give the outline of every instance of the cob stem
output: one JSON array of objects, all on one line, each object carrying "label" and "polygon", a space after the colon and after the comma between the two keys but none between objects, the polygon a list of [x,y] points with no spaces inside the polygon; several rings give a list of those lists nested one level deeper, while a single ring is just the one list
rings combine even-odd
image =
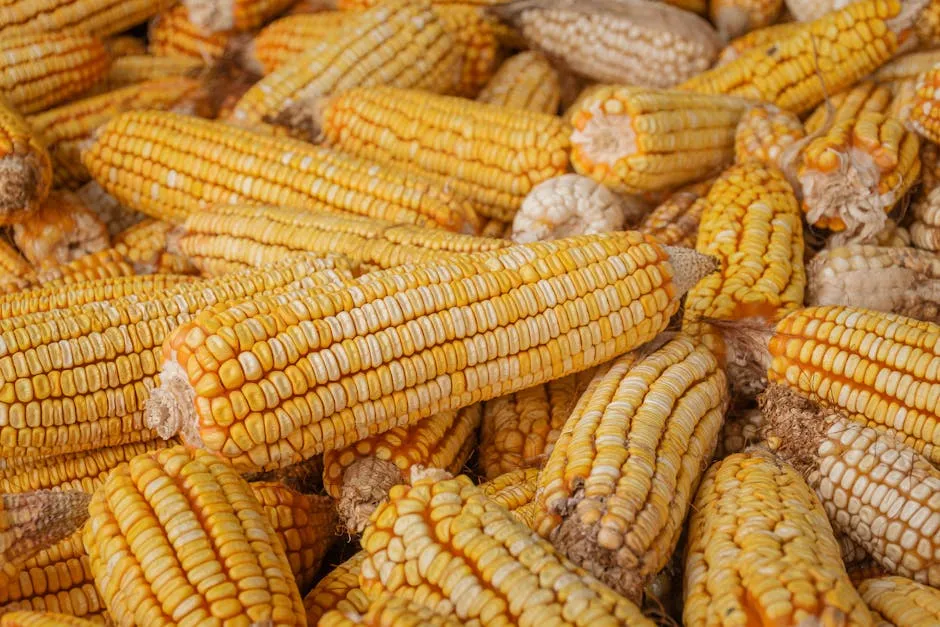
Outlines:
[{"label": "cob stem", "polygon": [[167,360],[162,367],[160,375],[161,386],[151,390],[150,397],[145,407],[144,416],[145,425],[155,430],[160,437],[166,440],[179,434],[186,443],[192,446],[202,447],[202,441],[199,432],[194,404],[195,400],[195,392],[183,368],[175,360]]},{"label": "cob stem", "polygon": [[664,246],[674,271],[673,281],[678,294],[685,294],[704,277],[718,270],[720,266],[718,259],[712,256],[700,253],[693,249],[671,246]]},{"label": "cob stem", "polygon": [[388,498],[389,491],[397,484],[403,483],[402,473],[394,463],[371,456],[353,462],[344,472],[342,494],[337,504],[337,511],[349,530],[360,534],[365,528],[373,511]]}]

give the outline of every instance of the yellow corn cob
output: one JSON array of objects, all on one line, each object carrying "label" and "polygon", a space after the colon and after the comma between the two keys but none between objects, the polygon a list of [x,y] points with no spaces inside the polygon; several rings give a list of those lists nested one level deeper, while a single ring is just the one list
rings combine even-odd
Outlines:
[{"label": "yellow corn cob", "polygon": [[768,102],[799,115],[822,103],[826,96],[846,89],[890,59],[906,36],[925,0],[864,0],[804,24],[797,33],[768,45],[750,50],[731,62],[700,74],[682,84],[680,88],[700,93],[734,95]]},{"label": "yellow corn cob", "polygon": [[341,520],[350,534],[361,533],[374,510],[387,496],[392,486],[408,481],[411,468],[417,466],[443,469],[455,474],[460,471],[475,447],[476,441],[475,433],[481,421],[481,409],[479,403],[456,411],[445,411],[424,418],[406,427],[398,427],[358,441],[347,447],[325,452],[323,481],[326,492],[338,500],[338,508]]},{"label": "yellow corn cob", "polygon": [[849,580],[840,558],[839,548],[823,509],[816,497],[795,470],[765,452],[755,451],[730,456],[709,468],[696,495],[689,526],[684,576],[684,625],[743,625],[749,623],[787,625],[810,624],[845,625],[873,625],[867,609]]},{"label": "yellow corn cob", "polygon": [[[161,389],[152,392],[147,421],[166,438],[180,431],[189,445],[206,447],[247,470],[286,465],[443,411],[454,410],[588,368],[641,345],[663,330],[688,285],[715,268],[711,259],[685,249],[664,249],[633,232],[569,238],[369,273],[342,289],[297,294],[287,303],[273,307],[263,298],[201,316],[177,330],[165,344]],[[378,333],[409,356],[398,358],[398,349],[369,349],[369,356],[360,358],[358,346],[366,333]],[[312,333],[290,338],[277,331],[289,320]],[[362,321],[341,334],[326,330],[351,315]],[[535,290],[567,287],[547,301],[535,298]],[[251,339],[234,331],[247,325],[262,334]],[[386,298],[403,299],[387,315]],[[283,403],[277,390],[295,390]],[[250,346],[254,356],[235,359]],[[263,332],[257,321],[269,321]]]},{"label": "yellow corn cob", "polygon": [[440,614],[422,604],[400,598],[387,593],[382,593],[369,603],[368,609],[362,613],[345,613],[338,610],[332,610],[323,615],[319,623],[323,627],[352,627],[358,625],[364,625],[372,627],[460,627],[464,624],[452,613]]},{"label": "yellow corn cob", "polygon": [[304,603],[308,625],[318,625],[320,619],[323,615],[332,610],[337,610],[344,613],[363,612],[367,610],[370,603],[369,599],[359,587],[359,574],[361,566],[367,555],[365,551],[360,551],[348,560],[337,566],[324,576],[304,599]]},{"label": "yellow corn cob", "polygon": [[16,295],[19,291],[28,287],[35,280],[32,268],[16,249],[4,239],[0,239],[0,294],[7,295]]},{"label": "yellow corn cob", "polygon": [[504,240],[478,237],[415,226],[397,225],[387,221],[333,212],[300,211],[281,207],[244,205],[215,205],[206,211],[192,214],[187,218],[181,235],[175,240],[173,249],[192,261],[205,274],[212,274],[212,269],[229,264],[258,267],[297,251],[306,251],[320,254],[333,253],[342,254],[365,265],[383,268],[444,258],[463,253],[492,250],[508,247],[512,243]]},{"label": "yellow corn cob", "polygon": [[186,6],[177,5],[172,8],[156,16],[151,20],[148,31],[148,52],[153,55],[165,57],[185,57],[199,60],[205,65],[210,66],[221,60],[233,39],[234,33],[229,31],[212,32],[204,30],[190,21]]},{"label": "yellow corn cob", "polygon": [[[195,624],[239,618],[244,622],[267,622],[280,625],[304,625],[302,602],[286,554],[268,518],[249,487],[232,468],[206,452],[176,447],[141,455],[112,471],[92,500],[83,537],[97,585],[110,613],[118,623],[133,623],[142,627],[156,625]],[[152,558],[156,550],[162,559]]]},{"label": "yellow corn cob", "polygon": [[515,25],[530,44],[576,73],[600,82],[663,88],[671,87],[709,68],[717,57],[722,45],[720,37],[704,19],[665,4],[630,0],[580,0],[575,3],[562,0],[516,0],[495,8],[495,12]]},{"label": "yellow corn cob", "polygon": [[143,405],[158,380],[156,354],[165,335],[203,309],[225,302],[242,300],[260,292],[335,285],[351,278],[344,259],[335,258],[320,259],[308,257],[290,259],[267,269],[190,284],[182,284],[148,300],[130,297],[63,310],[34,313],[15,318],[0,319],[0,337],[7,348],[0,360],[0,411],[10,417],[0,429],[0,456],[37,456],[66,453],[151,439],[156,435],[141,423]]},{"label": "yellow corn cob", "polygon": [[193,23],[210,32],[216,32],[233,30],[239,32],[250,31],[258,28],[288,8],[295,0],[182,0],[182,4],[189,13],[189,18]]},{"label": "yellow corn cob", "polygon": [[44,287],[61,287],[90,280],[113,278],[134,275],[134,271],[130,264],[115,249],[107,249],[96,253],[86,255],[66,264],[48,269],[33,277],[33,284],[40,284]]},{"label": "yellow corn cob", "polygon": [[679,539],[685,517],[701,474],[713,454],[729,399],[726,378],[716,358],[704,344],[681,335],[646,357],[632,352],[612,362],[610,369],[599,371],[569,417],[538,479],[536,530],[562,552],[618,592],[639,603],[644,588],[668,562]]},{"label": "yellow corn cob", "polygon": [[706,196],[714,180],[708,180],[683,187],[671,194],[645,217],[638,227],[639,231],[651,236],[663,245],[693,248],[696,242],[701,216],[706,206]]},{"label": "yellow corn cob", "polygon": [[709,4],[710,16],[720,35],[726,40],[741,36],[751,31],[772,25],[777,19],[784,6],[784,0],[712,0]]},{"label": "yellow corn cob", "polygon": [[929,50],[925,51],[914,52],[899,56],[881,67],[871,75],[871,79],[877,83],[889,86],[893,89],[896,85],[911,82],[916,82],[918,76],[930,70],[940,62],[940,50]]},{"label": "yellow corn cob", "polygon": [[5,224],[23,219],[37,210],[51,188],[53,175],[50,157],[43,142],[38,138],[24,118],[0,94],[0,224]]},{"label": "yellow corn cob", "polygon": [[350,17],[349,13],[337,11],[322,11],[317,13],[293,15],[278,19],[260,31],[254,38],[245,54],[247,66],[258,74],[266,75],[277,69],[290,59],[302,53],[312,46],[331,37],[337,30],[345,27]]},{"label": "yellow corn cob", "polygon": [[[800,212],[793,190],[779,171],[753,161],[729,168],[713,184],[708,193],[695,249],[722,259],[722,271],[705,278],[690,291],[686,300],[683,328],[690,334],[701,335],[710,348],[726,359],[722,338],[701,318],[728,320],[753,317],[775,320],[802,306],[806,280],[803,260],[804,244]],[[749,383],[744,373],[730,372],[732,384],[746,390]]]},{"label": "yellow corn cob", "polygon": [[489,219],[481,226],[479,233],[481,237],[504,239],[508,238],[508,235],[511,230],[512,225],[500,220],[493,219]]},{"label": "yellow corn cob", "polygon": [[124,35],[111,37],[103,41],[104,46],[112,59],[114,59],[125,56],[144,55],[147,51],[146,43],[142,39],[132,36]]},{"label": "yellow corn cob", "polygon": [[769,343],[770,365],[767,375],[770,382],[780,383],[821,404],[844,411],[855,420],[893,435],[935,463],[940,462],[940,429],[937,424],[940,399],[933,391],[940,382],[940,376],[933,365],[940,354],[937,341],[940,336],[940,326],[898,315],[848,307],[822,306],[797,310],[779,322]]},{"label": "yellow corn cob", "polygon": [[108,247],[109,241],[107,227],[75,194],[65,191],[53,191],[42,203],[39,210],[23,220],[13,225],[14,242],[27,260],[37,269],[46,269],[73,261],[80,257],[100,251]]},{"label": "yellow corn cob", "polygon": [[805,137],[805,131],[798,117],[791,113],[782,110],[774,105],[762,104],[749,108],[742,117],[736,129],[734,143],[736,163],[744,163],[748,161],[755,160],[765,165],[775,167],[785,172],[791,158],[786,150]]},{"label": "yellow corn cob", "polygon": [[276,121],[297,128],[309,124],[316,100],[325,95],[354,87],[388,84],[444,93],[453,90],[460,78],[462,51],[426,0],[397,0],[354,16],[331,36],[289,60],[255,84],[238,103],[231,115],[231,120],[239,125],[253,127],[263,122]]},{"label": "yellow corn cob", "polygon": [[756,48],[768,47],[776,42],[798,33],[803,27],[799,22],[783,22],[754,30],[733,39],[723,48],[716,63],[717,66],[725,65],[737,59],[745,53]]},{"label": "yellow corn cob", "polygon": [[539,468],[543,466],[572,410],[594,375],[594,368],[574,374],[488,401],[484,404],[480,445],[478,451],[479,462],[486,478],[493,480],[505,473],[528,468]]},{"label": "yellow corn cob", "polygon": [[938,155],[939,150],[934,142],[922,142],[921,152],[922,170],[922,181],[921,188],[913,204],[913,220],[910,227],[910,234],[913,245],[919,248],[933,251],[940,250],[940,207],[940,191],[936,191],[940,186],[940,159]]},{"label": "yellow corn cob", "polygon": [[569,129],[558,117],[530,111],[521,111],[413,90],[383,87],[353,89],[325,99],[319,108],[317,131],[313,134],[330,146],[361,157],[422,171],[474,202],[485,217],[508,220],[535,185],[554,176],[564,174],[568,167]]},{"label": "yellow corn cob", "polygon": [[759,442],[762,438],[760,431],[764,423],[763,414],[756,408],[737,412],[733,409],[727,416],[724,422],[715,453],[715,459],[722,459],[729,455],[742,452],[750,446]]},{"label": "yellow corn cob", "polygon": [[940,93],[938,89],[940,85],[940,68],[930,70],[919,75],[916,81],[915,94],[911,102],[909,126],[919,134],[930,141],[936,143],[940,140],[940,108],[936,105],[940,104]]},{"label": "yellow corn cob", "polygon": [[442,471],[431,470],[424,473],[413,472],[411,486],[399,485],[392,489],[389,501],[376,510],[360,542],[368,555],[361,565],[360,585],[370,597],[385,591],[402,598],[422,603],[441,614],[454,614],[465,624],[531,624],[535,623],[597,626],[620,625],[652,626],[638,608],[560,556],[548,542],[540,539],[502,507],[491,501],[465,476],[454,478]]},{"label": "yellow corn cob", "polygon": [[[342,155],[292,139],[263,136],[223,124],[165,112],[129,112],[117,116],[100,129],[94,143],[83,152],[82,159],[92,176],[120,202],[160,219],[179,222],[212,204],[246,202],[314,209],[336,209],[402,222],[441,226],[453,231],[476,229],[476,218],[464,204],[453,202],[453,197],[407,172],[384,169],[367,160]],[[135,160],[146,160],[150,167],[138,169],[131,166]]]},{"label": "yellow corn cob", "polygon": [[891,627],[901,627],[905,625],[921,625],[940,624],[940,590],[926,586],[902,577],[883,577],[864,581],[859,586],[859,592],[880,625]]},{"label": "yellow corn cob", "polygon": [[142,109],[171,109],[183,111],[193,107],[201,92],[201,84],[198,80],[181,77],[172,77],[140,83],[96,96],[76,101],[28,118],[29,124],[45,143],[53,160],[55,186],[74,188],[89,180],[88,172],[81,163],[80,154],[81,145],[92,136],[94,130],[122,111]]},{"label": "yellow corn cob", "polygon": [[71,30],[100,37],[105,37],[120,32],[145,21],[170,2],[163,0],[95,0],[91,1],[61,0],[0,0],[0,37],[5,38],[11,35],[40,32],[57,32]]},{"label": "yellow corn cob", "polygon": [[940,324],[940,254],[907,247],[883,247],[863,245],[853,245],[820,251],[807,266],[806,305],[845,305],[895,313]]},{"label": "yellow corn cob", "polygon": [[940,470],[909,446],[896,441],[889,435],[854,422],[840,412],[825,409],[784,386],[771,384],[759,399],[765,422],[763,433],[768,446],[783,460],[797,468],[817,494],[835,530],[860,546],[886,570],[934,586],[940,585],[940,541],[937,534],[940,518],[936,495],[940,493]]},{"label": "yellow corn cob", "polygon": [[205,71],[206,67],[203,61],[199,59],[182,57],[171,57],[148,55],[133,55],[119,58],[113,61],[104,82],[99,87],[98,93],[108,93],[119,88],[147,81],[160,79],[186,77],[192,78],[198,76]]},{"label": "yellow corn cob", "polygon": [[278,482],[257,482],[249,484],[255,497],[262,507],[284,549],[293,574],[300,591],[308,590],[312,585],[324,556],[336,538],[337,519],[333,500],[328,497],[302,494]]},{"label": "yellow corn cob", "polygon": [[108,227],[109,235],[113,237],[143,220],[145,216],[122,205],[102,188],[97,182],[91,181],[81,187],[75,192],[85,206],[95,213]]},{"label": "yellow corn cob", "polygon": [[[129,227],[114,238],[114,248],[140,273],[169,272],[177,274],[196,274],[200,271],[186,257],[167,251],[168,240],[175,226],[170,223],[151,219],[146,219]],[[288,257],[290,253],[283,257]]]},{"label": "yellow corn cob", "polygon": [[94,627],[95,622],[69,615],[50,612],[17,611],[4,614],[0,619],[0,627]]},{"label": "yellow corn cob", "polygon": [[500,52],[500,43],[497,33],[497,21],[481,8],[462,4],[448,4],[434,8],[444,28],[452,37],[461,53],[461,67],[460,78],[450,94],[468,98],[475,98],[489,81],[493,78],[502,59]]},{"label": "yellow corn cob", "polygon": [[622,193],[639,193],[665,191],[712,174],[733,160],[735,129],[748,104],[740,99],[610,85],[596,89],[580,103],[570,119],[573,127],[571,161],[576,171]]},{"label": "yellow corn cob", "polygon": [[0,40],[0,91],[10,104],[24,115],[41,111],[66,100],[87,90],[104,78],[108,70],[110,59],[101,41],[90,36],[76,33],[34,33],[6,35]]},{"label": "yellow corn cob", "polygon": [[936,47],[940,42],[940,3],[936,0],[930,0],[920,15],[915,27],[918,43],[923,47]]},{"label": "yellow corn cob", "polygon": [[482,492],[491,500],[507,509],[512,513],[528,527],[533,527],[537,511],[536,492],[539,471],[535,468],[527,468],[512,471],[502,474],[479,486]]},{"label": "yellow corn cob", "polygon": [[503,106],[509,108],[534,111],[549,114],[556,114],[559,108],[561,87],[558,73],[544,56],[534,51],[526,51],[514,55],[502,64],[476,98],[478,102]]}]

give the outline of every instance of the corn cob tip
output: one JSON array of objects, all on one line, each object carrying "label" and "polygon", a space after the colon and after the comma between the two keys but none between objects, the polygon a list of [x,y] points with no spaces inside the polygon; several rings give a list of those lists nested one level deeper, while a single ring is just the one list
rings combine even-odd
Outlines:
[{"label": "corn cob tip", "polygon": [[41,179],[41,165],[31,153],[27,155],[11,154],[0,159],[0,214],[7,215],[22,212],[24,208],[28,209],[38,207],[38,203],[42,200]]},{"label": "corn cob tip", "polygon": [[147,428],[155,429],[160,437],[166,440],[179,434],[185,443],[191,446],[202,447],[202,441],[198,429],[195,407],[195,392],[184,370],[173,358],[164,363],[160,375],[160,386],[151,390],[144,411],[144,421]]},{"label": "corn cob tip", "polygon": [[664,246],[674,271],[673,282],[679,296],[685,294],[702,279],[720,269],[720,261],[714,256],[702,254],[691,248]]},{"label": "corn cob tip", "polygon": [[757,398],[764,422],[761,433],[767,446],[774,454],[794,467],[805,477],[813,468],[816,462],[815,454],[819,443],[826,435],[828,424],[832,418],[839,416],[838,412],[828,410],[782,385],[771,383]]},{"label": "corn cob tip", "polygon": [[291,129],[291,135],[304,139],[312,143],[323,143],[324,112],[331,97],[319,95],[307,96],[301,93],[275,115],[266,117],[264,121],[271,124]]},{"label": "corn cob tip", "polygon": [[344,472],[342,493],[337,504],[337,510],[350,535],[357,535],[362,533],[369,521],[370,516],[380,504],[388,498],[388,494],[392,487],[403,482],[401,471],[394,463],[371,456],[353,462]]}]

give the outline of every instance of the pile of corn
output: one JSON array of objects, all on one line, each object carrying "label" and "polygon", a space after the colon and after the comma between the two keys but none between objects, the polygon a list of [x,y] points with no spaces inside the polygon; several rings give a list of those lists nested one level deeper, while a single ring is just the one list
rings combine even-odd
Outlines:
[{"label": "pile of corn", "polygon": [[0,627],[70,625],[674,626],[940,626],[940,0],[0,0],[0,485]]}]

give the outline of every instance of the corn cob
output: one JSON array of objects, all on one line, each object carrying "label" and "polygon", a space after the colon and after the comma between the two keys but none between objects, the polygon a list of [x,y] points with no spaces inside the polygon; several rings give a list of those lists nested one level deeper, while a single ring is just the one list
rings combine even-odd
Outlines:
[{"label": "corn cob", "polygon": [[[686,299],[683,329],[690,334],[701,335],[708,346],[724,359],[733,358],[727,355],[721,338],[702,318],[726,320],[754,317],[776,320],[802,305],[806,280],[803,259],[804,245],[800,212],[792,189],[779,171],[753,161],[727,169],[711,187],[707,195],[696,246],[697,251],[722,259],[722,272],[706,277],[691,290]],[[734,386],[747,392],[751,383],[746,372],[729,372]],[[737,368],[739,364],[729,362],[728,367]]]},{"label": "corn cob", "polygon": [[[144,274],[159,272],[166,272],[178,274],[196,274],[200,271],[183,255],[168,252],[168,241],[174,226],[170,223],[152,219],[146,219],[129,227],[114,238],[114,248],[129,262],[134,266],[136,272]],[[289,257],[290,253],[283,256]]]},{"label": "corn cob", "polygon": [[639,231],[652,237],[663,245],[693,248],[696,243],[701,216],[706,206],[706,196],[714,180],[708,180],[683,187],[671,194],[645,217],[638,227]]},{"label": "corn cob", "polygon": [[915,94],[912,100],[910,110],[910,117],[907,121],[909,126],[923,137],[934,143],[940,142],[940,110],[937,106],[940,95],[938,91],[940,84],[940,69],[932,69],[919,75],[916,81]]},{"label": "corn cob", "polygon": [[103,83],[94,91],[98,94],[107,93],[120,88],[139,83],[160,79],[188,77],[193,78],[197,77],[205,71],[206,67],[203,61],[199,59],[182,57],[169,57],[149,55],[124,56],[114,60]]},{"label": "corn cob", "polygon": [[927,48],[936,47],[940,42],[940,3],[935,0],[930,0],[920,15],[915,26],[918,44],[922,47]]},{"label": "corn cob", "polygon": [[800,114],[807,112],[822,102],[828,93],[837,93],[849,87],[887,61],[898,49],[926,0],[864,0],[805,24],[796,33],[771,45],[753,49],[731,62],[700,74],[679,85],[681,89],[707,94],[730,94],[774,104],[785,110]]},{"label": "corn cob", "polygon": [[364,625],[372,627],[460,627],[464,624],[452,614],[440,614],[422,604],[400,598],[387,593],[380,593],[375,599],[370,601],[367,611],[361,613],[345,613],[338,610],[332,610],[323,615],[319,624],[324,627],[352,627],[358,625]]},{"label": "corn cob", "polygon": [[[870,558],[865,561],[855,564],[846,563],[846,567],[848,575],[853,585],[857,588],[867,579],[872,579],[884,576],[887,573]],[[869,605],[870,611],[872,609]]]},{"label": "corn cob", "polygon": [[751,31],[772,25],[777,19],[784,6],[784,0],[713,0],[709,5],[711,21],[716,27],[720,36],[726,40],[741,36]]},{"label": "corn cob", "polygon": [[96,253],[86,255],[68,263],[48,269],[32,277],[33,284],[41,284],[45,287],[60,287],[91,280],[104,279],[135,275],[134,270],[115,249],[107,249]]},{"label": "corn cob", "polygon": [[646,357],[632,353],[615,360],[607,371],[599,371],[564,426],[539,479],[536,531],[569,557],[613,589],[639,603],[644,588],[668,562],[679,539],[684,518],[705,465],[712,457],[729,400],[727,381],[714,354],[703,344],[681,335]]},{"label": "corn cob", "polygon": [[734,156],[734,131],[747,106],[745,101],[733,98],[698,95],[633,87],[604,86],[591,92],[572,113],[571,122],[573,126],[571,160],[575,170],[621,193],[640,193],[662,191],[702,178],[731,163]]},{"label": "corn cob", "polygon": [[510,472],[530,468],[539,468],[543,466],[578,400],[594,376],[594,368],[574,374],[488,401],[484,404],[480,444],[478,457],[484,476],[491,480]]},{"label": "corn cob", "polygon": [[172,8],[154,17],[149,24],[148,33],[148,53],[160,57],[183,57],[195,59],[207,66],[211,66],[220,61],[226,53],[234,37],[234,33],[229,31],[212,32],[203,29],[190,21],[186,6],[177,5]]},{"label": "corn cob", "polygon": [[0,93],[22,114],[35,113],[64,101],[85,91],[104,78],[108,70],[110,60],[102,42],[90,36],[76,33],[33,33],[7,35],[0,39]]},{"label": "corn cob", "polygon": [[312,212],[272,206],[257,207],[250,205],[218,205],[187,217],[182,233],[174,242],[173,249],[192,261],[205,274],[212,274],[211,270],[220,262],[257,267],[297,251],[306,251],[320,254],[335,253],[344,255],[367,266],[383,268],[450,257],[462,253],[497,250],[511,245],[508,241],[451,233],[441,230],[395,224],[387,221],[333,212]]},{"label": "corn cob", "polygon": [[328,497],[302,494],[278,482],[250,482],[251,490],[271,524],[278,539],[282,544],[298,587],[301,591],[308,590],[312,585],[325,554],[337,537],[335,532],[337,520],[333,500]]},{"label": "corn cob", "polygon": [[83,204],[97,215],[108,226],[109,236],[113,237],[118,234],[143,220],[145,216],[122,205],[102,188],[97,182],[90,181],[75,191]]},{"label": "corn cob", "polygon": [[337,566],[324,576],[304,599],[304,603],[308,625],[318,625],[321,617],[331,610],[337,610],[345,613],[364,612],[369,608],[370,600],[359,587],[359,574],[361,566],[367,555],[365,551],[360,551],[348,560]]},{"label": "corn cob", "polygon": [[0,627],[94,627],[95,622],[69,615],[50,612],[17,611],[8,613],[0,617]]},{"label": "corn cob", "polygon": [[736,60],[747,52],[756,48],[764,48],[798,33],[803,28],[801,24],[796,22],[783,22],[754,30],[733,39],[723,48],[715,65],[720,66]]},{"label": "corn cob", "polygon": [[242,32],[255,30],[288,8],[295,0],[182,0],[182,4],[189,13],[189,19],[199,27],[210,32],[228,31],[232,30]]},{"label": "corn cob", "polygon": [[863,581],[859,586],[859,592],[880,625],[888,627],[901,627],[905,625],[921,625],[940,624],[940,591],[902,577],[882,577]]},{"label": "corn cob", "polygon": [[940,470],[910,447],[877,430],[857,424],[840,412],[827,410],[780,385],[771,384],[759,399],[765,419],[763,434],[769,447],[782,459],[796,468],[816,492],[834,528],[860,546],[886,570],[936,587],[940,581],[940,542],[937,537],[940,515],[937,496],[940,492]]},{"label": "corn cob", "polygon": [[539,470],[534,468],[527,468],[512,471],[502,474],[479,486],[482,492],[492,501],[502,506],[513,514],[527,526],[533,528],[537,511],[536,493]]},{"label": "corn cob", "polygon": [[574,72],[600,82],[663,88],[671,87],[709,68],[717,57],[722,45],[720,37],[704,19],[665,4],[623,0],[516,0],[492,9],[499,15],[516,25],[529,44]]},{"label": "corn cob", "polygon": [[[286,465],[443,411],[454,410],[585,369],[638,346],[663,331],[682,294],[696,279],[715,268],[711,259],[684,249],[663,249],[632,232],[570,238],[369,273],[343,289],[297,294],[289,303],[272,308],[263,298],[200,317],[176,331],[165,345],[161,388],[151,393],[147,422],[167,437],[181,431],[186,443],[219,453],[246,470]],[[407,347],[410,358],[398,359],[395,351],[371,350],[369,357],[353,356],[354,330],[346,337],[326,331],[339,319],[365,311],[359,333],[380,333],[391,345]],[[263,376],[282,386],[295,386],[293,395],[283,403],[253,382]],[[270,323],[262,335],[244,345],[231,327],[255,326],[262,318]],[[323,330],[309,336],[285,338],[278,330],[286,321]],[[386,298],[402,299],[401,313],[385,314]],[[544,303],[534,295],[538,289],[565,289]],[[239,346],[251,346],[258,356],[235,360]],[[289,361],[273,358],[287,341]],[[265,428],[273,421],[279,429]]]},{"label": "corn cob", "polygon": [[525,51],[517,54],[505,61],[475,99],[480,102],[516,109],[527,110],[549,114],[555,114],[558,110],[561,92],[560,81],[558,73],[544,56],[534,51]]},{"label": "corn cob", "polygon": [[337,30],[345,27],[350,17],[349,13],[337,11],[323,11],[315,13],[288,16],[275,21],[261,30],[254,38],[245,53],[245,66],[261,75],[269,74],[280,67],[290,59],[302,53],[315,44],[332,36]]},{"label": "corn cob", "polygon": [[30,33],[45,32],[55,33],[72,30],[94,36],[104,37],[121,32],[139,23],[144,22],[168,3],[161,0],[101,0],[76,2],[72,0],[0,0],[0,37]]},{"label": "corn cob", "polygon": [[34,279],[34,275],[31,267],[15,248],[4,239],[0,239],[0,294],[7,295],[15,295],[21,290],[29,286]]},{"label": "corn cob", "polygon": [[833,12],[840,11],[852,3],[852,0],[825,0],[821,1],[801,0],[785,0],[787,10],[794,17],[796,21],[803,22],[813,21]]},{"label": "corn cob", "polygon": [[50,157],[43,142],[39,139],[22,116],[0,95],[0,225],[20,220],[39,209],[40,204],[46,197],[51,187],[53,175]]},{"label": "corn cob", "polygon": [[13,237],[17,247],[31,264],[38,269],[46,269],[69,262],[86,255],[98,252],[108,247],[109,239],[106,225],[73,194],[65,191],[54,191],[43,202],[38,211],[25,219],[13,225]]},{"label": "corn cob", "polygon": [[471,199],[485,217],[509,220],[533,186],[549,178],[565,173],[568,165],[568,128],[556,117],[529,111],[515,111],[498,106],[472,102],[462,99],[388,87],[352,89],[324,100],[319,108],[317,129],[313,134],[330,146],[364,158],[420,170],[454,189],[459,195]]},{"label": "corn cob", "polygon": [[496,30],[496,20],[480,8],[461,4],[447,4],[434,9],[447,33],[451,35],[461,53],[461,68],[459,80],[456,85],[449,93],[466,98],[475,98],[494,75],[501,61],[500,44]]},{"label": "corn cob", "polygon": [[921,151],[923,178],[921,189],[913,204],[913,219],[910,226],[910,234],[913,245],[918,248],[933,251],[940,250],[940,168],[936,145],[931,142],[923,142]]},{"label": "corn cob", "polygon": [[323,482],[327,493],[337,499],[340,518],[349,533],[353,535],[361,533],[376,507],[387,498],[389,490],[396,484],[408,481],[411,468],[417,466],[443,469],[453,473],[460,472],[477,443],[475,433],[481,421],[481,407],[476,404],[456,411],[447,411],[432,415],[406,427],[398,427],[358,441],[347,447],[325,452]]},{"label": "corn cob", "polygon": [[938,354],[937,341],[940,331],[938,325],[893,314],[839,306],[819,306],[797,310],[779,322],[769,341],[769,381],[787,386],[798,393],[827,407],[844,411],[854,420],[892,435],[936,463],[940,460],[940,431],[938,427],[938,399],[933,391],[940,377],[931,364]]},{"label": "corn cob", "polygon": [[111,37],[103,41],[103,43],[110,57],[114,59],[125,56],[143,55],[147,53],[147,47],[145,42],[141,39],[137,37],[126,35]]},{"label": "corn cob", "polygon": [[[133,623],[139,626],[189,624],[226,621],[240,616],[243,622],[267,621],[280,625],[304,625],[302,602],[285,552],[263,509],[244,480],[232,468],[208,453],[176,447],[141,455],[112,471],[92,500],[83,537],[97,585],[110,613],[118,623]],[[159,550],[160,560],[147,556]]]},{"label": "corn cob", "polygon": [[690,521],[684,577],[684,625],[741,625],[753,620],[766,624],[793,625],[803,624],[872,625],[871,618],[862,600],[851,585],[839,555],[839,548],[823,509],[818,500],[796,471],[765,452],[755,451],[730,456],[710,468],[697,492]]},{"label": "corn cob", "polygon": [[285,62],[282,66],[259,81],[237,104],[230,119],[240,125],[252,127],[267,121],[278,121],[289,126],[300,127],[309,123],[314,103],[322,96],[354,87],[387,84],[445,93],[454,89],[460,77],[462,52],[426,0],[397,0],[352,17],[330,37]]},{"label": "corn cob", "polygon": [[646,208],[641,201],[619,196],[589,178],[575,174],[564,174],[539,183],[526,196],[513,220],[511,238],[515,242],[524,243],[554,239],[574,235],[598,233],[624,230],[626,226],[638,223],[645,213]]},{"label": "corn cob", "polygon": [[[75,452],[100,447],[153,439],[155,433],[142,425],[142,410],[152,388],[157,384],[157,363],[155,355],[167,334],[180,324],[189,320],[200,310],[221,303],[242,300],[260,292],[335,285],[351,278],[344,260],[337,258],[320,259],[307,256],[288,260],[264,270],[178,286],[148,300],[130,297],[63,310],[35,313],[16,318],[0,319],[0,337],[7,349],[0,359],[0,409],[8,418],[0,429],[0,456],[37,456]],[[48,360],[36,356],[49,354]]]},{"label": "corn cob", "polygon": [[761,429],[764,423],[763,414],[757,409],[750,409],[738,412],[732,409],[725,419],[715,452],[715,459],[719,460],[729,455],[745,451],[750,446],[756,444],[761,440]]},{"label": "corn cob", "polygon": [[940,324],[940,254],[910,248],[855,245],[820,251],[807,266],[808,279],[806,297],[806,305],[845,305],[895,313]]},{"label": "corn cob", "polygon": [[734,140],[735,162],[740,164],[748,161],[755,160],[768,166],[776,167],[785,173],[792,157],[789,153],[798,148],[793,146],[806,136],[801,120],[793,114],[782,110],[774,105],[762,104],[750,108],[745,112],[737,126]]},{"label": "corn cob", "polygon": [[881,67],[871,75],[872,80],[881,85],[887,85],[894,90],[897,85],[916,81],[919,75],[929,71],[940,62],[940,50],[928,50],[924,51],[914,52],[899,56]]},{"label": "corn cob", "polygon": [[488,219],[483,224],[478,234],[483,237],[502,239],[507,239],[511,231],[512,225],[500,220],[492,219]]}]

